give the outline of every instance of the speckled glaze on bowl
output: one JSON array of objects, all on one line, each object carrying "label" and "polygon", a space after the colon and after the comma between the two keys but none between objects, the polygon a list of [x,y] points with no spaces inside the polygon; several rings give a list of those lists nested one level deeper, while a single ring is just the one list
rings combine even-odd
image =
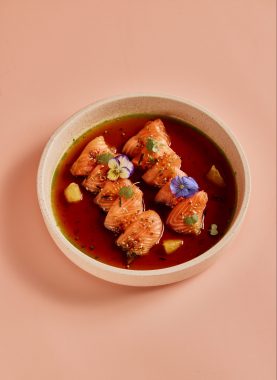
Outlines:
[{"label": "speckled glaze on bowl", "polygon": [[[52,136],[44,149],[40,162],[37,179],[37,189],[39,203],[43,217],[50,234],[60,249],[71,261],[84,270],[98,277],[108,281],[125,285],[138,286],[154,286],[172,283],[188,278],[202,271],[218,258],[220,254],[224,252],[223,248],[232,238],[238,230],[244,218],[248,205],[250,193],[250,175],[248,165],[244,154],[238,142],[229,129],[220,121],[203,108],[184,100],[175,97],[147,94],[134,95],[114,97],[91,104],[75,114],[63,123]],[[58,163],[65,152],[71,145],[73,138],[77,138],[86,131],[102,122],[126,115],[140,113],[148,113],[175,117],[191,124],[209,136],[226,154],[236,175],[238,194],[237,206],[232,223],[228,231],[220,241],[210,249],[194,259],[179,265],[163,269],[149,270],[134,270],[117,268],[100,262],[82,253],[67,240],[58,227],[54,216],[51,204],[51,185],[54,172]]]}]

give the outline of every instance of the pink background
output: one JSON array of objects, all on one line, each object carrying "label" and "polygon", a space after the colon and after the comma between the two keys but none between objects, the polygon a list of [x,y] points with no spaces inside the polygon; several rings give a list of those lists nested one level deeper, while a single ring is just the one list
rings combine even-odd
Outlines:
[{"label": "pink background", "polygon": [[[0,378],[6,380],[82,379],[213,380],[275,380],[275,107],[275,0],[165,0],[131,1],[1,0],[0,5],[0,49],[1,201],[0,290],[1,299],[0,322]],[[52,241],[42,221],[36,198],[36,172],[40,155],[47,140],[63,120],[88,103],[108,96],[142,91],[157,92],[179,96],[201,104],[226,122],[243,145],[251,167],[253,188],[249,212],[240,232],[219,260],[209,270],[187,281],[164,287],[144,289],[119,286],[104,282],[83,272],[66,259]]]}]

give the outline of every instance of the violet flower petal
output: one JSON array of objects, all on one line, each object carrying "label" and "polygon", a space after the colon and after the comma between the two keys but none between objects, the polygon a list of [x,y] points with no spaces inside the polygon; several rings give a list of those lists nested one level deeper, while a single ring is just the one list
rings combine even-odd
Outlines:
[{"label": "violet flower petal", "polygon": [[171,180],[170,187],[171,191],[177,198],[182,197],[187,198],[192,196],[193,195],[198,191],[199,191],[199,187],[196,181],[191,177],[183,176],[184,177],[177,176]]}]

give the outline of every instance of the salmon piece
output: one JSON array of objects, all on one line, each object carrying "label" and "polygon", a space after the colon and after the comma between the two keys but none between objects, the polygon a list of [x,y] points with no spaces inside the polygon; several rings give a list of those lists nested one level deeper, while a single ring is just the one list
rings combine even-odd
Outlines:
[{"label": "salmon piece", "polygon": [[175,206],[172,210],[168,216],[166,223],[168,226],[178,233],[199,235],[201,232],[203,216],[203,213],[207,203],[208,199],[207,193],[203,191],[199,191],[192,196],[184,199]]},{"label": "salmon piece", "polygon": [[[176,197],[172,192],[170,188],[170,182],[172,181],[168,181],[165,185],[163,185],[156,195],[155,198],[155,202],[159,203],[163,203],[167,206],[173,208],[176,204],[185,199],[186,198],[180,197]],[[179,177],[187,176],[187,174],[181,170],[179,169],[177,170],[176,171],[176,176],[181,176]]]},{"label": "salmon piece", "polygon": [[157,151],[153,152],[148,150],[147,145],[143,147],[138,155],[134,157],[132,161],[135,166],[139,167],[144,170],[146,170],[150,168],[158,162],[160,158],[164,156],[165,155],[169,156],[173,155],[177,156],[175,152],[166,144],[162,141],[157,141]]},{"label": "salmon piece", "polygon": [[84,176],[88,175],[97,164],[97,155],[104,153],[109,153],[114,154],[104,140],[103,136],[99,136],[94,139],[88,143],[77,159],[73,164],[70,170],[72,175],[77,176]]},{"label": "salmon piece", "polygon": [[103,187],[104,186],[107,179],[107,172],[109,171],[109,167],[106,165],[98,164],[84,180],[82,184],[85,188],[87,190],[93,193],[98,193]]},{"label": "salmon piece", "polygon": [[130,157],[134,157],[139,153],[143,146],[142,141],[135,135],[136,136],[132,136],[125,144],[123,148],[123,153]]},{"label": "salmon piece", "polygon": [[162,203],[172,208],[173,207],[182,200],[185,199],[181,197],[177,198],[171,191],[170,186],[170,181],[161,187],[161,188],[158,192],[155,197],[155,202],[160,203]]},{"label": "salmon piece", "polygon": [[136,185],[132,185],[133,193],[131,197],[127,199],[123,197],[119,197],[114,201],[109,210],[104,222],[105,227],[110,230],[117,233],[123,231],[136,219],[139,214],[143,212],[144,208],[143,199],[143,193]]},{"label": "salmon piece", "polygon": [[146,255],[155,244],[158,244],[163,233],[163,229],[164,229],[162,221],[159,215],[155,211],[151,210],[147,210],[140,214],[133,223],[128,226],[124,233],[119,236],[116,242],[116,244],[124,250],[129,255],[137,255],[139,256]]},{"label": "salmon piece", "polygon": [[139,155],[142,149],[145,145],[147,138],[151,138],[158,141],[162,142],[163,141],[165,145],[170,145],[170,139],[166,131],[163,122],[159,119],[155,119],[157,120],[147,122],[143,128],[134,136],[129,139],[125,144],[123,148],[123,153],[133,158],[134,157]]},{"label": "salmon piece", "polygon": [[123,179],[119,178],[121,179],[114,181],[107,180],[104,185],[104,186],[97,196],[95,197],[94,202],[99,206],[107,213],[114,202],[119,196],[118,194],[120,189],[125,186],[132,186],[132,182],[127,179]]},{"label": "salmon piece", "polygon": [[181,160],[179,156],[173,151],[169,148],[172,151],[168,154],[165,154],[157,160],[157,161],[151,168],[146,171],[142,177],[145,182],[150,185],[158,187],[162,187],[166,183],[177,175],[180,171],[181,164]]},{"label": "salmon piece", "polygon": [[154,121],[150,121],[146,123],[143,129],[138,132],[137,137],[141,139],[145,139],[145,137],[149,137],[156,138],[159,140],[164,140],[168,146],[169,144],[170,146],[170,139],[167,133],[164,125],[161,119],[155,119]]}]

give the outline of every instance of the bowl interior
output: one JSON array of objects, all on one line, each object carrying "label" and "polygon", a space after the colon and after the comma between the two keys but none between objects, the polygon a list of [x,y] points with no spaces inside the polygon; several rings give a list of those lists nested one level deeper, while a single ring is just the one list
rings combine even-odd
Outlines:
[{"label": "bowl interior", "polygon": [[[127,115],[145,113],[162,115],[178,118],[192,125],[202,131],[214,141],[224,152],[228,159],[235,174],[238,192],[237,197],[237,207],[231,225],[227,234],[232,230],[232,226],[238,221],[238,217],[243,216],[248,202],[249,192],[249,174],[247,164],[240,146],[230,131],[219,121],[206,111],[197,106],[178,99],[158,96],[140,95],[139,96],[121,97],[111,99],[95,103],[76,113],[69,119],[52,135],[45,149],[41,159],[38,176],[38,194],[40,206],[49,231],[56,242],[63,251],[70,259],[90,272],[94,272],[87,268],[87,263],[83,265],[79,263],[82,258],[78,257],[78,262],[70,257],[72,253],[76,255],[76,248],[72,247],[67,243],[65,248],[64,238],[61,233],[57,228],[51,205],[51,186],[53,175],[58,163],[73,141],[89,129],[104,121]],[[89,265],[100,265],[94,260],[81,253],[84,261],[90,260]],[[183,271],[190,266],[191,263],[184,263]],[[201,259],[197,259],[194,264],[197,265]],[[169,272],[174,272],[174,267],[171,267]],[[106,264],[99,263],[105,269]],[[112,270],[114,272],[118,270],[123,271],[117,268]],[[162,274],[162,270],[155,270],[158,272]],[[212,250],[216,251],[217,244]],[[204,261],[206,256],[201,255]],[[124,281],[114,281],[124,283]],[[129,271],[128,277],[132,271]],[[106,276],[99,276],[103,278]]]}]

